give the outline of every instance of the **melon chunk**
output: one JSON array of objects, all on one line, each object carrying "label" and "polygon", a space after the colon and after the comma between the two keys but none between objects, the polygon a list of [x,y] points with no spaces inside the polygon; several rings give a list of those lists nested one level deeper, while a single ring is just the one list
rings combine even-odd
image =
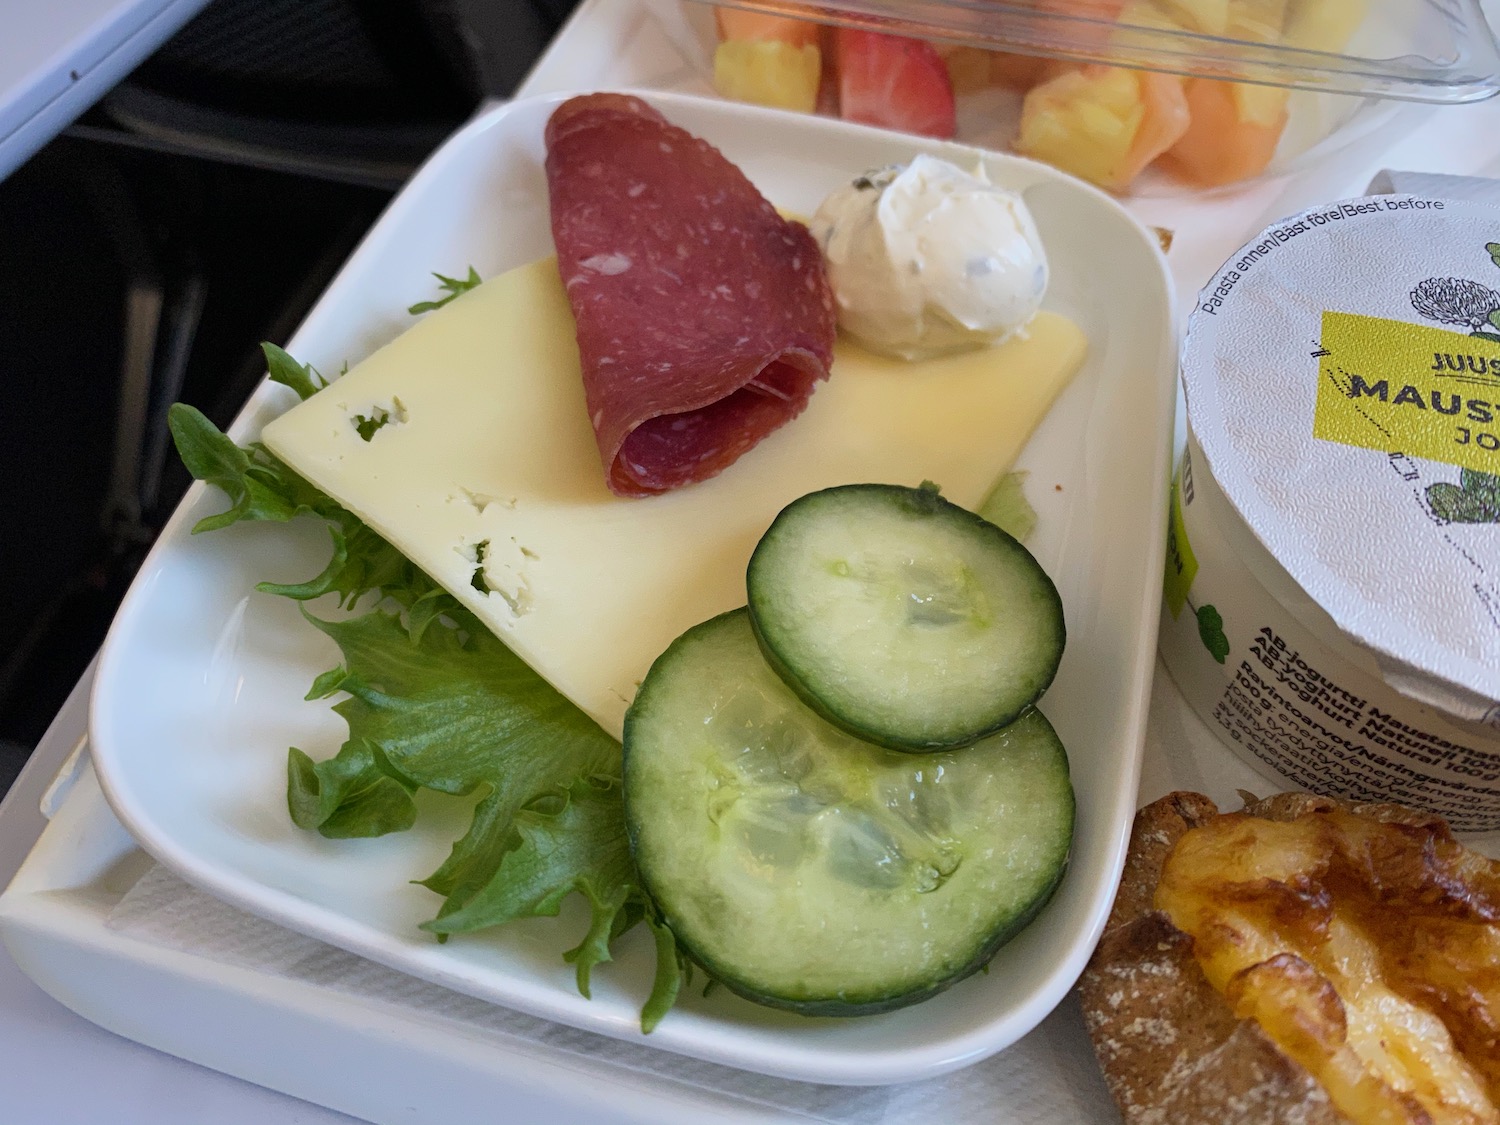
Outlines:
[{"label": "melon chunk", "polygon": [[738,9],[719,7],[715,9],[716,28],[721,41],[735,41],[756,42],[766,41],[783,42],[795,47],[818,46],[822,28],[817,22]]},{"label": "melon chunk", "polygon": [[1270,87],[1258,87],[1207,79],[1190,79],[1186,84],[1186,95],[1191,117],[1189,128],[1163,157],[1163,168],[1189,183],[1204,187],[1225,185],[1262,174],[1271,162],[1287,119],[1288,91]]}]

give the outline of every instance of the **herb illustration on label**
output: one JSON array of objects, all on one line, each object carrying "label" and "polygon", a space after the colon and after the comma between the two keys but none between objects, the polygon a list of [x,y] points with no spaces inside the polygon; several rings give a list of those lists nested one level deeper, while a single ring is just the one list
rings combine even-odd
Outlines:
[{"label": "herb illustration on label", "polygon": [[1500,293],[1471,279],[1453,278],[1429,278],[1419,283],[1413,290],[1410,296],[1413,307],[1423,316],[1444,324],[1464,325],[1471,329],[1471,334],[1486,339],[1500,341],[1500,335],[1487,331],[1487,327],[1500,327],[1493,318],[1500,312]]},{"label": "herb illustration on label", "polygon": [[1196,609],[1196,614],[1199,636],[1207,650],[1219,664],[1224,664],[1231,648],[1223,627],[1223,617],[1213,605],[1206,604]]},{"label": "herb illustration on label", "polygon": [[[1420,314],[1443,323],[1462,323],[1469,327],[1473,336],[1500,343],[1500,335],[1487,329],[1500,329],[1500,293],[1481,284],[1467,279],[1434,279],[1423,280],[1411,293],[1411,302]],[[1441,482],[1427,487],[1426,496],[1430,510],[1440,518],[1455,523],[1500,523],[1500,475],[1479,471],[1466,466],[1461,471],[1459,484]],[[1462,370],[1478,375],[1499,375],[1492,360],[1475,370],[1470,356],[1463,356]],[[1434,353],[1434,368],[1460,370],[1451,355]],[[1488,242],[1485,246],[1493,264],[1500,269],[1500,242]]]},{"label": "herb illustration on label", "polygon": [[1489,474],[1463,468],[1457,485],[1445,482],[1429,485],[1426,490],[1427,502],[1432,511],[1442,519],[1455,523],[1500,523],[1500,475]]}]

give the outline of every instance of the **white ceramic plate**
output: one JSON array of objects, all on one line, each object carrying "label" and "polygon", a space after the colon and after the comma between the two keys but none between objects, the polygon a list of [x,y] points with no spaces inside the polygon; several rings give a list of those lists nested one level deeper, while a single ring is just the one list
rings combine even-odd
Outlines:
[{"label": "white ceramic plate", "polygon": [[[803,1081],[879,1085],[939,1074],[999,1051],[1032,1028],[1071,986],[1096,941],[1118,878],[1135,799],[1157,630],[1175,365],[1169,277],[1153,238],[1108,197],[1038,164],[842,123],[678,95],[641,93],[674,122],[720,146],[777,204],[806,213],[850,175],[926,151],[967,162],[982,158],[993,180],[1024,192],[1048,247],[1054,281],[1046,304],[1082,324],[1092,344],[1087,364],[1037,432],[1022,460],[1041,519],[1032,547],[1058,585],[1066,608],[1070,644],[1044,706],[1070,752],[1079,803],[1072,866],[1053,902],[990,966],[932,1001],[894,1013],[852,1020],[810,1019],[764,1009],[719,990],[706,1000],[693,988],[646,1042],[664,1049]],[[629,935],[616,962],[595,972],[593,1001],[580,998],[560,954],[582,935],[582,909],[438,944],[416,927],[437,909],[437,897],[407,881],[431,873],[465,825],[466,804],[438,797],[425,802],[417,829],[372,841],[329,841],[294,828],[285,809],[285,750],[293,744],[320,758],[337,750],[344,728],[327,704],[302,701],[313,677],[338,662],[333,644],[302,622],[293,602],[252,592],[257,580],[298,581],[322,569],[329,549],[322,525],[242,525],[194,538],[192,523],[225,505],[221,493],[195,486],[167,527],[124,601],[102,654],[90,720],[100,782],[121,821],[158,860],[223,900],[412,974],[517,1009],[620,1038],[634,1038],[655,959],[647,933]],[[502,105],[478,117],[435,154],[369,234],[288,346],[294,355],[330,373],[365,356],[411,322],[405,307],[432,294],[430,271],[461,275],[471,263],[487,277],[550,252],[541,133],[558,95]],[[290,392],[267,383],[256,392],[230,432],[242,443],[291,403]]]}]

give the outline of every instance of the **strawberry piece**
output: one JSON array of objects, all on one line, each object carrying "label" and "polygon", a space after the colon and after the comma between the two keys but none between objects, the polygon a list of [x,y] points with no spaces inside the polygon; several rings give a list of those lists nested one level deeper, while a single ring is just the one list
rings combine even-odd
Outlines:
[{"label": "strawberry piece", "polygon": [[954,92],[946,64],[932,44],[916,39],[840,27],[837,31],[837,56],[840,114],[844,119],[939,138],[953,138],[956,128]]}]

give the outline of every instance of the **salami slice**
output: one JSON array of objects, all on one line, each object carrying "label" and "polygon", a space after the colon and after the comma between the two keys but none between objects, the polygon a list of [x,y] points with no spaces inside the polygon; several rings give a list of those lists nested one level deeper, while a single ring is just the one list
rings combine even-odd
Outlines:
[{"label": "salami slice", "polygon": [[817,383],[828,376],[835,330],[834,306],[817,244],[803,225],[785,220],[717,149],[670,123],[639,98],[597,93],[569,100],[555,111],[545,131],[551,222],[561,273],[576,322],[584,388],[608,486],[622,497],[655,494],[714,476],[804,409]]}]

